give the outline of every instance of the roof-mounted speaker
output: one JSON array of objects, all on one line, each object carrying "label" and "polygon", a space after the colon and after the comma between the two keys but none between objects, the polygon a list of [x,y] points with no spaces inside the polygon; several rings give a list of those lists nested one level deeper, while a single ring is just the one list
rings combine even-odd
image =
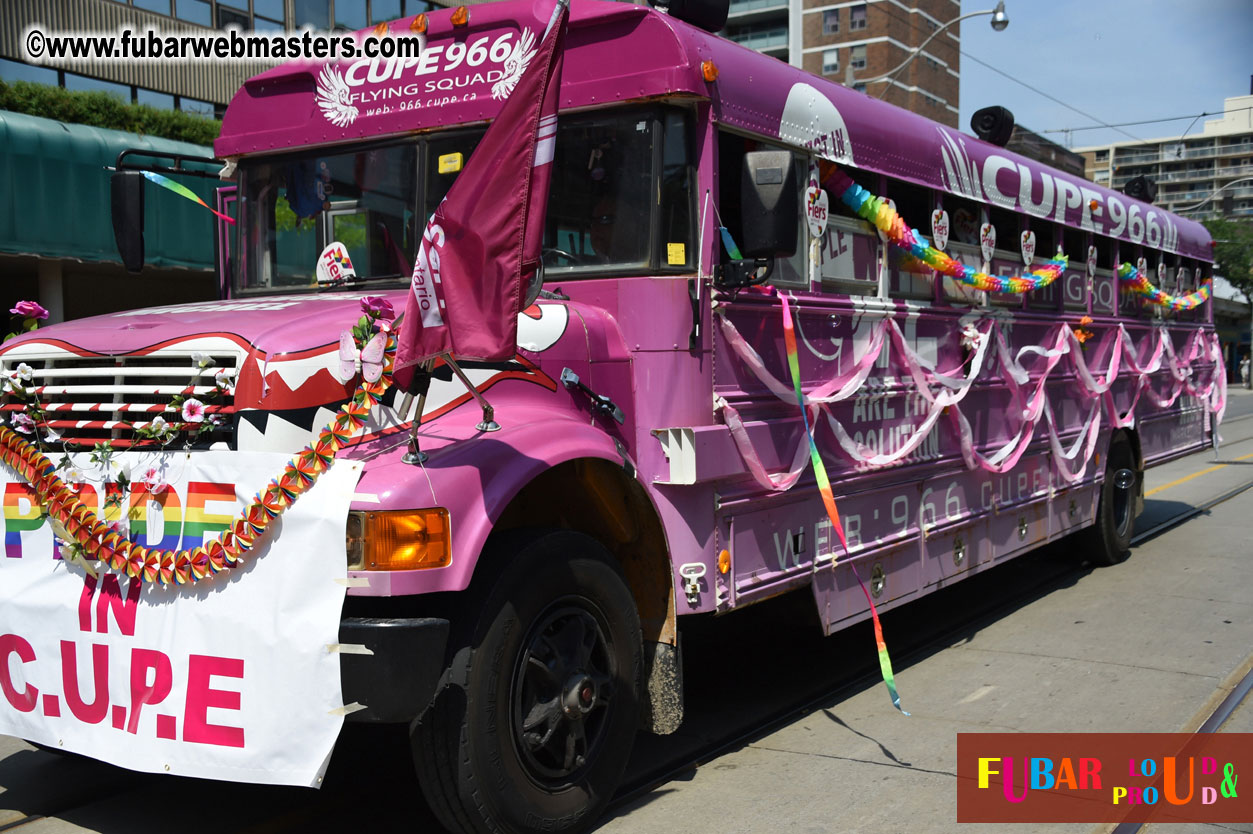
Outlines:
[{"label": "roof-mounted speaker", "polygon": [[721,30],[725,25],[729,10],[730,0],[650,0],[651,5],[663,12],[712,33]]},{"label": "roof-mounted speaker", "polygon": [[978,110],[972,115],[970,124],[973,131],[979,138],[999,146],[1004,147],[1011,138],[1015,124],[1012,112],[1002,106],[993,106]]}]

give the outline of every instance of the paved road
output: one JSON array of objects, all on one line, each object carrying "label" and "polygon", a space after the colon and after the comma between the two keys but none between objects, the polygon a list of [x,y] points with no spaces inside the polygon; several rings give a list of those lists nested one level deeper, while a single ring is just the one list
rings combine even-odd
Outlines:
[{"label": "paved road", "polygon": [[[732,832],[946,832],[956,830],[953,772],[957,731],[1173,731],[1190,727],[1202,707],[1237,680],[1253,646],[1253,576],[1249,569],[1253,490],[1137,548],[1128,564],[1099,570],[1075,565],[1066,547],[1045,548],[883,617],[909,719],[896,714],[875,674],[870,628],[864,624],[827,640],[820,637],[805,605],[789,596],[713,622],[699,617],[684,625],[690,719],[675,737],[641,737],[632,765],[633,777],[757,725],[767,716],[843,687],[785,725],[754,738],[618,808],[599,830],[605,834]],[[138,774],[94,762],[49,754],[0,735],[0,830],[32,834],[155,834],[159,832],[432,832],[439,829],[420,800],[403,740],[359,733],[344,740],[321,792]],[[1233,390],[1221,448],[1149,472],[1142,527],[1253,479],[1253,394]],[[1253,706],[1246,702],[1223,729],[1253,732]],[[1253,825],[1200,829],[1253,832]],[[1087,832],[1088,826],[1071,826],[1045,830]],[[1152,834],[1193,829],[1152,827]]]}]

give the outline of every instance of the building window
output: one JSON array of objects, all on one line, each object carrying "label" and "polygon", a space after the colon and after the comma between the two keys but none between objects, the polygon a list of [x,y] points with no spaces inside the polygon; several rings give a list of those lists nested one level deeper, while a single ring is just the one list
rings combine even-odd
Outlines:
[{"label": "building window", "polygon": [[854,69],[865,69],[867,64],[866,53],[866,47],[864,44],[852,47],[850,58],[850,66]]},{"label": "building window", "polygon": [[822,74],[832,74],[838,72],[839,68],[839,49],[823,50],[822,57]]},{"label": "building window", "polygon": [[856,6],[850,7],[850,22],[849,26],[850,30],[857,30],[867,28],[867,4],[863,4]]},{"label": "building window", "polygon": [[64,84],[65,88],[72,91],[91,92],[104,92],[112,95],[127,103],[131,103],[132,97],[131,88],[127,85],[89,77],[66,72]]},{"label": "building window", "polygon": [[212,18],[210,4],[205,0],[175,0],[175,7],[176,15],[179,19],[206,27],[211,25]]},{"label": "building window", "polygon": [[132,0],[132,4],[137,8],[162,14],[167,16],[171,14],[171,0]]},{"label": "building window", "polygon": [[335,27],[351,30],[357,30],[366,28],[368,19],[365,0],[336,0],[335,7]]},{"label": "building window", "polygon": [[330,22],[330,8],[329,0],[295,0],[294,6],[295,18],[294,22],[296,27],[301,27],[307,25],[317,30],[325,30],[329,28]]},{"label": "building window", "polygon": [[60,83],[57,70],[47,67],[30,65],[19,61],[4,59],[0,59],[0,80],[10,83],[20,81],[24,81],[56,86]]},{"label": "building window", "polygon": [[822,15],[823,33],[825,35],[837,34],[840,29],[840,24],[839,9],[825,10]]},{"label": "building window", "polygon": [[222,29],[229,27],[235,27],[242,30],[246,30],[251,28],[249,17],[246,11],[241,12],[233,10],[221,4],[220,0],[217,9],[217,28]]},{"label": "building window", "polygon": [[136,90],[136,103],[164,110],[175,110],[175,101],[173,95],[162,93],[141,88]]},{"label": "building window", "polygon": [[179,109],[185,112],[212,119],[215,115],[215,105],[212,103],[193,99],[186,97],[179,97],[178,103]]},{"label": "building window", "polygon": [[865,93],[866,91],[866,83],[856,83],[853,87],[854,92]]}]

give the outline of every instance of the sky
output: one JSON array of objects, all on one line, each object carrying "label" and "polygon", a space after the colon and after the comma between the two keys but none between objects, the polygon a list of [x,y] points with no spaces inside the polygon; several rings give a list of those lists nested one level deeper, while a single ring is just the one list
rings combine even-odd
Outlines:
[{"label": "sky", "polygon": [[[1200,135],[1206,116],[1189,126],[1199,112],[1222,113],[1225,98],[1249,94],[1253,63],[1253,0],[1005,0],[1009,26],[1000,33],[990,28],[991,15],[971,18],[961,23],[960,109],[959,128],[968,133],[971,114],[984,106],[1001,105],[1014,112],[1015,122],[1069,148],[1114,142]],[[1108,124],[1186,116],[1183,120],[1123,127],[1124,133],[1111,129],[1077,130],[1070,134],[1045,132],[1065,128],[1093,127],[1099,123],[1005,77],[1011,76]],[[961,13],[993,8],[996,0],[962,0]],[[970,56],[986,62],[1005,76],[976,62]]]}]

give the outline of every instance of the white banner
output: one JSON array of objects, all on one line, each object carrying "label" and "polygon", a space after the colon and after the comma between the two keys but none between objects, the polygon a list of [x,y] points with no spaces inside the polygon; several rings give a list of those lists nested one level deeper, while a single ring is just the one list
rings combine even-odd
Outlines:
[{"label": "white banner", "polygon": [[[240,565],[194,584],[163,589],[102,570],[93,578],[81,565],[62,562],[30,487],[8,469],[0,469],[0,486],[4,491],[5,552],[0,561],[0,732],[138,770],[253,783],[318,786],[343,721],[339,655],[327,650],[337,639],[346,584],[345,520],[362,465],[340,460],[274,523]],[[128,470],[135,484],[105,504],[122,503],[132,537],[138,544],[169,550],[187,549],[217,535],[289,459],[283,454],[195,453],[131,453],[114,455],[113,473]],[[90,507],[114,490],[83,454],[74,456],[75,468],[87,475],[79,497]],[[149,492],[138,482],[147,477],[167,484]]]}]

